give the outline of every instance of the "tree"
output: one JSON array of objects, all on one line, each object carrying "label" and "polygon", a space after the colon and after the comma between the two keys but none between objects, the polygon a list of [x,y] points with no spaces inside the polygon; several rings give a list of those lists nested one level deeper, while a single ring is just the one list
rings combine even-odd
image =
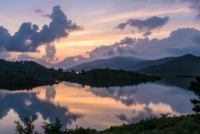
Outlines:
[{"label": "tree", "polygon": [[85,70],[82,70],[82,73],[85,73]]},{"label": "tree", "polygon": [[36,115],[32,115],[30,119],[27,117],[25,117],[23,121],[25,128],[21,125],[19,121],[17,121],[13,122],[17,125],[15,130],[17,134],[38,134],[35,130],[34,132],[34,128],[35,128],[33,123],[37,118],[37,116]]},{"label": "tree", "polygon": [[192,81],[191,80],[190,85],[188,89],[194,92],[197,97],[198,95],[199,100],[197,99],[191,99],[191,103],[192,102],[194,106],[192,110],[196,113],[199,114],[200,112],[200,76],[194,78],[196,78],[196,81]]},{"label": "tree", "polygon": [[71,70],[71,73],[75,73],[75,71],[73,70]]},{"label": "tree", "polygon": [[58,68],[59,73],[60,72],[63,72],[63,69],[62,68]]},{"label": "tree", "polygon": [[42,123],[45,124],[41,127],[45,129],[44,130],[45,134],[60,134],[61,132],[61,130],[60,130],[63,125],[62,123],[61,125],[61,119],[57,117],[56,118],[56,122],[53,124],[45,122]]}]

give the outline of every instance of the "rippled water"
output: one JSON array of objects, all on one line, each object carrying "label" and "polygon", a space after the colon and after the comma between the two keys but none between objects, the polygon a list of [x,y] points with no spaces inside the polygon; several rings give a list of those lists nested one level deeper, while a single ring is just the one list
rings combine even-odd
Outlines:
[{"label": "rippled water", "polygon": [[45,121],[54,123],[55,117],[60,117],[64,125],[63,129],[67,128],[75,128],[77,124],[79,126],[95,128],[101,130],[114,125],[120,125],[124,123],[136,122],[151,116],[160,116],[160,113],[171,113],[171,115],[178,115],[192,113],[192,108],[193,106],[190,101],[191,98],[196,98],[193,92],[187,90],[190,81],[195,79],[187,78],[171,78],[163,77],[161,81],[153,83],[140,84],[136,86],[117,87],[101,88],[90,87],[88,86],[82,87],[82,85],[65,82],[53,86],[39,87],[35,88],[31,91],[20,91],[10,92],[6,90],[0,90],[0,133],[5,134],[10,134],[14,133],[15,126],[14,121],[21,120],[25,117],[35,114],[37,114],[38,118],[35,124],[37,130],[42,131],[41,122]]}]

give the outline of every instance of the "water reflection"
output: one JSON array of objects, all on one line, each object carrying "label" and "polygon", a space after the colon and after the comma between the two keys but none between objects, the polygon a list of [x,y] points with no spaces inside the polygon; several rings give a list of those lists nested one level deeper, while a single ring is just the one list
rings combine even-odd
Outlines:
[{"label": "water reflection", "polygon": [[[168,104],[171,106],[172,110],[182,114],[190,113],[192,108],[192,106],[190,100],[192,98],[194,98],[194,93],[188,90],[183,90],[177,87],[173,87],[171,86],[169,87],[161,85],[149,83],[147,84],[142,84],[137,87],[130,87],[132,86],[125,87],[119,88],[121,87],[114,87],[110,88],[107,90],[103,88],[91,88],[88,90],[97,96],[113,98],[117,101],[121,101],[121,103],[126,105],[127,106],[135,105],[140,104],[145,104],[147,107],[150,103],[157,104],[161,103]],[[182,105],[179,104],[184,104],[184,108]]]},{"label": "water reflection", "polygon": [[46,87],[46,91],[45,96],[46,94],[46,100],[51,101],[49,100],[54,100],[56,94],[56,90],[55,90],[54,86],[49,86],[51,87]]},{"label": "water reflection", "polygon": [[134,95],[138,90],[136,86],[129,86],[125,87],[112,87],[108,89],[102,88],[91,88],[87,91],[89,91],[96,95],[97,96],[103,97],[103,98],[107,97],[115,99],[117,101],[121,101],[121,103],[127,105],[125,106],[130,106],[137,103],[135,99]]},{"label": "water reflection", "polygon": [[[101,130],[109,127],[113,125],[119,125],[125,123],[136,122],[151,116],[158,116],[162,113],[171,113],[171,115],[176,115],[192,113],[192,109],[193,105],[191,104],[190,99],[195,97],[194,93],[188,90],[185,86],[189,85],[190,79],[179,79],[175,82],[176,79],[170,79],[165,78],[160,81],[153,83],[150,82],[132,86],[117,87],[101,88],[86,86],[82,87],[82,85],[65,82],[52,86],[41,87],[35,88],[31,91],[23,91],[11,92],[3,90],[0,90],[0,125],[6,121],[5,118],[12,117],[13,112],[8,112],[12,109],[18,115],[21,120],[26,116],[40,113],[43,120],[48,120],[53,123],[55,116],[60,117],[64,126],[68,125],[68,128],[75,128],[76,125],[95,128]],[[17,119],[12,119],[11,123]],[[181,86],[181,80],[184,84]],[[0,127],[0,133],[2,132]]]},{"label": "water reflection", "polygon": [[[119,120],[124,121],[128,123],[131,123],[141,121],[139,120],[144,119],[148,117],[153,117],[157,116],[157,115],[153,113],[153,110],[147,107],[144,107],[143,111],[139,111],[137,116],[136,117],[132,117],[128,118],[124,113],[117,115],[116,116]],[[133,113],[135,112],[137,111],[133,111]]]},{"label": "water reflection", "polygon": [[[50,122],[54,122],[55,118],[56,117],[60,117],[64,126],[69,125],[73,122],[71,121],[75,121],[79,118],[83,117],[83,115],[81,114],[77,114],[70,112],[68,108],[66,107],[62,107],[58,104],[56,105],[48,101],[46,101],[38,99],[37,94],[38,93],[15,93],[17,94],[12,93],[8,93],[4,94],[0,92],[1,96],[0,94],[0,118],[1,119],[5,116],[6,116],[10,109],[13,109],[19,116],[20,120],[23,120],[24,117],[29,117],[30,115],[34,115],[38,113],[38,112],[43,116],[41,117],[45,120],[49,119]],[[47,95],[47,99],[51,98],[50,97],[48,93]],[[46,90],[50,89],[50,91],[55,88],[49,88]]]},{"label": "water reflection", "polygon": [[162,79],[161,81],[157,81],[156,83],[167,86],[174,86],[179,87],[183,89],[186,89],[187,90],[190,85],[191,80],[192,81],[195,81],[195,77],[189,78],[177,78],[174,76],[162,76],[161,75]]}]

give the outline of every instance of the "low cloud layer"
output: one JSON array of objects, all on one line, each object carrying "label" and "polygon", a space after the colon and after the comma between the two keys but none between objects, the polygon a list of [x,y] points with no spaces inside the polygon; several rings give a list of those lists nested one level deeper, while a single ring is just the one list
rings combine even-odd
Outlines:
[{"label": "low cloud layer", "polygon": [[53,8],[53,12],[51,15],[47,15],[51,20],[50,24],[48,25],[44,25],[40,31],[38,31],[39,29],[37,25],[29,23],[23,23],[17,32],[12,36],[10,34],[7,29],[5,29],[2,25],[0,28],[0,51],[8,51],[27,52],[37,52],[38,50],[37,51],[38,46],[40,46],[44,44],[48,44],[54,41],[64,37],[68,37],[69,33],[72,31],[82,30],[83,28],[79,26],[76,25],[76,23],[72,23],[72,21],[67,19],[67,17],[60,8],[60,6],[54,6]]},{"label": "low cloud layer", "polygon": [[150,59],[160,58],[168,56],[178,56],[183,55],[188,53],[196,55],[200,55],[200,31],[196,29],[190,28],[181,28],[183,29],[178,29],[174,31],[172,31],[168,38],[161,39],[149,39],[148,37],[144,38],[137,38],[139,39],[127,37],[123,39],[119,42],[109,46],[102,46],[95,49],[89,52],[87,52],[91,58],[114,56],[134,56],[139,58]]},{"label": "low cloud layer", "polygon": [[115,29],[119,29],[123,30],[126,26],[134,27],[138,29],[137,30],[139,33],[144,32],[143,36],[147,36],[151,35],[152,32],[151,31],[155,29],[161,28],[169,21],[169,17],[167,16],[163,18],[157,17],[158,16],[155,16],[151,17],[145,20],[137,19],[130,19],[126,22],[124,23],[120,23],[117,27],[116,25]]},{"label": "low cloud layer", "polygon": [[17,59],[21,61],[24,60],[36,60],[36,58],[30,56],[26,53],[21,53],[23,54],[19,55]]},{"label": "low cloud layer", "polygon": [[6,59],[12,56],[11,55],[9,52],[1,52],[0,55],[0,59]]},{"label": "low cloud layer", "polygon": [[93,50],[89,52],[87,52],[89,55],[91,59],[95,59],[99,57],[114,56],[118,56],[118,55],[122,56],[130,54],[131,55],[137,55],[137,52],[133,49],[133,45],[135,42],[137,40],[129,37],[127,37],[123,39],[119,42],[117,42],[112,45],[108,46],[104,46],[98,47]]}]

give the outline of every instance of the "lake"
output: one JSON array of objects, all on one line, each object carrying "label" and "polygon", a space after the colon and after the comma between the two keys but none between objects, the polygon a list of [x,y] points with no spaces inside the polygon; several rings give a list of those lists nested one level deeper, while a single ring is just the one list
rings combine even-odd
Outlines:
[{"label": "lake", "polygon": [[119,125],[133,122],[137,122],[148,117],[155,116],[159,117],[161,113],[171,113],[171,116],[176,115],[178,116],[182,114],[189,114],[193,113],[192,109],[193,105],[191,104],[190,99],[197,98],[194,93],[188,90],[189,82],[195,78],[179,78],[163,76],[161,81],[144,83],[134,86],[117,87],[99,88],[81,85],[67,82],[63,82],[57,85],[40,87],[35,88],[30,91],[16,91],[0,90],[0,133],[5,134],[10,134],[14,133],[15,126],[14,121],[23,120],[23,118],[35,114],[39,117],[35,122],[36,130],[42,132],[42,128],[40,127],[44,121],[49,122],[54,122],[56,117],[60,117],[63,125],[64,125],[63,129],[68,128],[76,128],[76,125],[84,127],[90,127],[98,130],[102,130],[114,125]]}]

